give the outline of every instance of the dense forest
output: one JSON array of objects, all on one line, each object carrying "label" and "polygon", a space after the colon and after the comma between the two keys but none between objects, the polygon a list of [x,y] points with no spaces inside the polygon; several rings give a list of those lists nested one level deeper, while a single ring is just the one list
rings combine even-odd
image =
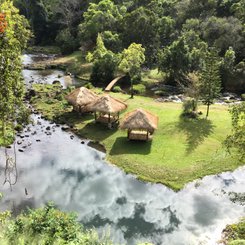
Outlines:
[{"label": "dense forest", "polygon": [[73,0],[69,1],[49,0],[15,0],[15,4],[29,21],[34,34],[33,44],[38,45],[50,45],[55,43],[62,49],[62,53],[66,54],[79,49],[83,52],[84,56],[95,47],[98,34],[102,37],[105,48],[109,51],[103,63],[97,66],[103,66],[104,71],[110,69],[116,61],[115,55],[121,52],[132,43],[141,44],[145,52],[145,60],[143,65],[144,69],[157,68],[166,74],[166,80],[169,84],[184,83],[190,79],[188,75],[200,71],[204,62],[205,55],[210,49],[214,49],[219,57],[220,67],[223,89],[240,93],[244,92],[245,68],[244,60],[245,56],[245,0],[203,0],[199,1],[191,0],[147,0],[139,1],[101,0]]}]

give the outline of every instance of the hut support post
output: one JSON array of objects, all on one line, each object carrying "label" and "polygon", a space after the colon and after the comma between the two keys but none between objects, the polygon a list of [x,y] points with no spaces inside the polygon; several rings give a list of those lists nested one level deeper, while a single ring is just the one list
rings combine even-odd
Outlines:
[{"label": "hut support post", "polygon": [[94,111],[95,121],[97,121],[97,113],[95,112]]},{"label": "hut support post", "polygon": [[147,142],[149,138],[149,131],[147,129]]}]

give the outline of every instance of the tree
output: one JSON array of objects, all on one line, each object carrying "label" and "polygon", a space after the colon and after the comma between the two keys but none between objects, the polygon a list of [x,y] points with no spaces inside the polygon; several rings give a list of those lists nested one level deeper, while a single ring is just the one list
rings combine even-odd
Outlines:
[{"label": "tree", "polygon": [[158,34],[158,27],[160,23],[158,20],[158,16],[153,12],[143,7],[141,7],[125,15],[122,21],[123,31],[122,37],[123,41],[125,47],[129,46],[133,42],[142,44],[145,49],[146,57],[146,62],[150,65],[156,63],[158,48],[159,50],[160,40]]},{"label": "tree", "polygon": [[158,64],[158,70],[167,73],[168,77],[170,83],[175,84],[176,82],[180,82],[183,80],[190,70],[191,61],[190,56],[189,48],[186,44],[183,37],[175,41],[169,46],[165,48],[159,53]]},{"label": "tree", "polygon": [[241,159],[244,159],[245,157],[245,102],[240,103],[242,104],[234,105],[230,110],[231,115],[232,117],[232,134],[228,136],[224,143],[228,150],[230,151],[233,147],[237,149],[240,155]]},{"label": "tree", "polygon": [[39,44],[46,41],[47,28],[48,22],[48,15],[45,7],[42,1],[43,0],[30,0],[30,4],[31,16],[30,23],[35,36],[35,40],[36,44]]},{"label": "tree", "polygon": [[133,98],[133,83],[140,80],[141,78],[141,66],[145,61],[145,56],[144,54],[145,50],[142,46],[141,44],[132,43],[128,48],[123,50],[121,57],[121,60],[119,64],[119,68],[129,76],[131,84],[131,98]]},{"label": "tree", "polygon": [[21,78],[21,68],[22,70],[21,55],[23,50],[26,46],[28,38],[30,37],[30,33],[28,29],[28,24],[24,17],[19,15],[18,10],[14,7],[12,2],[8,0],[4,0],[0,5],[0,12],[5,15],[6,27],[3,32],[0,36],[0,119],[2,134],[5,144],[9,143],[9,139],[12,135],[7,135],[8,129],[9,127],[13,129],[18,118],[22,111],[24,107],[23,103],[23,99],[24,85]]},{"label": "tree", "polygon": [[201,24],[202,34],[202,38],[208,43],[210,47],[215,47],[222,56],[224,55],[227,49],[232,46],[237,56],[238,61],[244,59],[245,50],[244,39],[244,26],[242,22],[238,19],[232,16],[230,17],[218,18],[214,16],[206,20]]},{"label": "tree", "polygon": [[119,20],[123,19],[122,18],[123,9],[121,9],[110,0],[103,0],[98,3],[99,4],[94,3],[90,3],[88,10],[83,14],[84,20],[79,26],[81,39],[84,41],[89,41],[93,43],[94,43],[97,37],[98,33],[100,33],[108,30],[112,31],[116,30],[117,25]]},{"label": "tree", "polygon": [[220,64],[220,63],[218,59],[217,54],[215,51],[212,50],[206,54],[205,61],[204,65],[201,71],[200,78],[200,96],[203,101],[203,103],[208,106],[207,107],[206,118],[208,117],[209,113],[209,109],[210,105],[214,103],[214,99],[218,97],[220,93],[221,87],[220,70],[219,72]]},{"label": "tree", "polygon": [[114,78],[114,74],[117,67],[118,61],[118,57],[111,51],[106,49],[101,35],[99,34],[97,38],[97,43],[96,48],[93,53],[88,53],[86,58],[88,62],[93,62],[93,66],[91,75],[90,79],[93,84],[97,85],[101,84],[104,85],[108,83]]}]

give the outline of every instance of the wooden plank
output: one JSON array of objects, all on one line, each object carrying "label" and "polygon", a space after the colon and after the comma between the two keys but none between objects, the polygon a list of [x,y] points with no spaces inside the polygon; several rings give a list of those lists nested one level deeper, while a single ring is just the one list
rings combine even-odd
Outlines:
[{"label": "wooden plank", "polygon": [[110,92],[112,88],[120,79],[124,77],[125,76],[122,76],[118,77],[112,80],[105,89],[105,92]]}]

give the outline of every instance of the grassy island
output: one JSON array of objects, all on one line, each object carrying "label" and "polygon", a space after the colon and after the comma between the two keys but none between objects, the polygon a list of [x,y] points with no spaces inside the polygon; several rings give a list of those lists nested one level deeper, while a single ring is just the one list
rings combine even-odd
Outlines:
[{"label": "grassy island", "polygon": [[[234,155],[229,155],[222,146],[222,143],[231,129],[231,121],[227,106],[221,105],[213,105],[209,119],[207,120],[202,116],[198,119],[186,119],[181,117],[182,105],[177,103],[163,103],[155,102],[152,98],[137,96],[133,99],[129,99],[129,95],[118,93],[111,94],[115,97],[120,99],[128,104],[127,112],[140,107],[150,111],[159,116],[159,126],[152,141],[148,142],[139,142],[127,141],[126,132],[116,129],[109,129],[104,125],[94,123],[94,119],[92,114],[79,115],[77,112],[73,112],[71,108],[63,97],[69,91],[61,90],[57,94],[57,87],[54,85],[33,85],[37,95],[31,99],[33,106],[46,118],[53,121],[70,125],[78,136],[100,142],[105,147],[107,154],[107,160],[121,168],[126,172],[134,174],[140,179],[156,183],[162,183],[176,190],[181,189],[186,183],[205,176],[235,169],[242,164]],[[201,105],[200,110],[206,110]]]}]

